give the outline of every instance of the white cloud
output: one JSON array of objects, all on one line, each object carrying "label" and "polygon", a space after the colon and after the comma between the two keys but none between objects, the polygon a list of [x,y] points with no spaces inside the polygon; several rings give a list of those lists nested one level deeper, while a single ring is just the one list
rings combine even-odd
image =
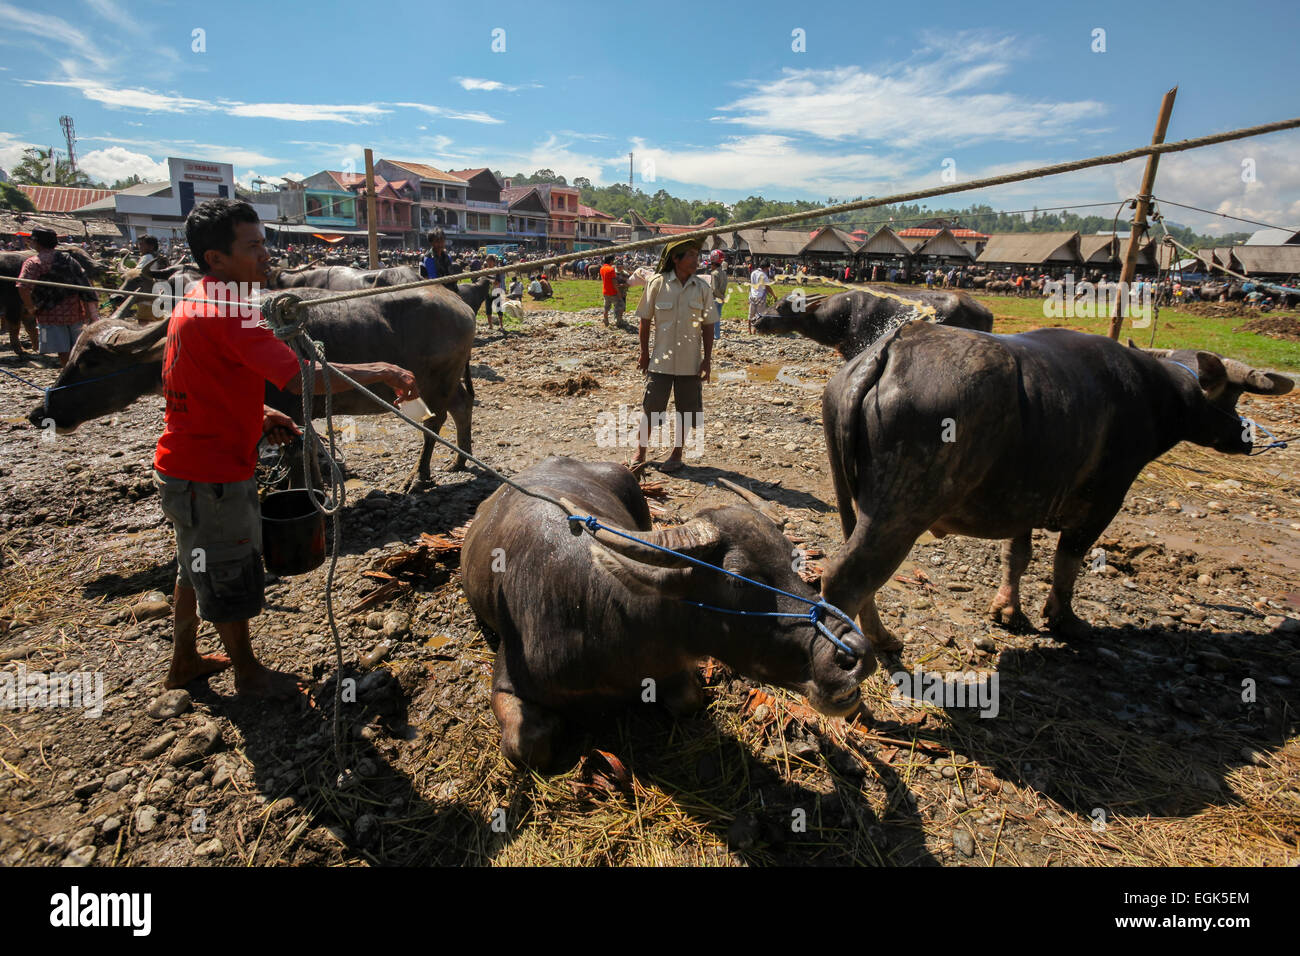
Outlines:
[{"label": "white cloud", "polygon": [[[100,69],[107,69],[112,58],[83,32],[60,18],[6,3],[0,3],[0,20],[4,25],[4,33],[23,33],[36,38],[38,42],[51,41],[63,44]],[[22,42],[10,35],[7,42],[14,43]]]},{"label": "white cloud", "polygon": [[9,172],[24,158],[24,154],[27,149],[32,148],[36,145],[25,141],[14,135],[0,130],[0,167]]},{"label": "white cloud", "polygon": [[282,164],[285,160],[267,156],[255,150],[227,145],[201,143],[190,140],[134,139],[117,136],[83,136],[79,140],[138,146],[164,156],[227,162],[237,165],[253,166],[260,165],[265,166]]},{"label": "white cloud", "polygon": [[124,108],[145,110],[151,112],[191,113],[212,111],[218,109],[217,105],[207,101],[135,88],[115,88],[103,86],[91,81],[75,79],[66,81],[30,80],[22,81],[27,85],[64,87],[78,89],[86,98],[103,104],[111,108]]},{"label": "white cloud", "polygon": [[[899,157],[857,153],[837,155],[801,147],[789,136],[769,133],[728,139],[715,146],[675,150],[648,146],[642,141],[633,139],[638,186],[652,193],[660,187],[653,182],[641,182],[648,162],[653,162],[655,179],[732,190],[776,190],[783,195],[795,190],[827,195],[880,194],[884,183],[890,183],[893,190],[899,189],[897,176],[912,171],[912,165]],[[607,160],[621,170],[626,168],[625,159]]]},{"label": "white cloud", "polygon": [[502,90],[510,92],[519,90],[519,86],[508,85],[499,81],[465,77],[455,78],[463,90],[471,91],[495,91]]},{"label": "white cloud", "polygon": [[884,142],[897,147],[913,147],[921,144],[1059,138],[1088,132],[1079,126],[1106,114],[1104,104],[1089,100],[1065,101],[1037,100],[1016,93],[974,92],[1006,73],[1017,56],[1017,41],[1011,37],[992,39],[977,33],[961,33],[950,37],[930,38],[909,63],[890,65],[873,72],[854,65],[824,69],[785,69],[777,79],[749,84],[754,90],[720,109],[729,115],[713,119],[764,130],[799,130],[824,139],[840,141],[850,139]]},{"label": "white cloud", "polygon": [[388,105],[422,111],[428,115],[483,124],[500,124],[504,121],[489,114],[475,111],[460,111],[450,110],[435,106],[412,102],[397,102]]},{"label": "white cloud", "polygon": [[168,179],[169,173],[166,163],[155,161],[148,155],[130,151],[120,146],[86,152],[78,157],[78,166],[93,179],[109,184],[132,175],[139,175],[144,181],[158,181]]},{"label": "white cloud", "polygon": [[283,103],[241,103],[233,101],[223,101],[222,106],[229,115],[245,117],[268,118],[296,122],[329,121],[357,125],[392,112],[376,104],[330,105]]}]

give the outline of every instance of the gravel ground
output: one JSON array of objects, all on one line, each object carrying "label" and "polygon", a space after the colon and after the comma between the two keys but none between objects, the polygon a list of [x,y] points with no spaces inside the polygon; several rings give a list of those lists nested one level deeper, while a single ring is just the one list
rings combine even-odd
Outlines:
[{"label": "gravel ground", "polygon": [[[371,417],[340,422],[349,477],[335,592],[346,669],[358,692],[340,722],[353,773],[340,782],[333,758],[334,647],[325,617],[324,569],[269,584],[266,612],[254,621],[254,647],[265,662],[312,679],[314,704],[262,704],[236,699],[228,672],[175,693],[160,687],[169,656],[173,540],[153,492],[149,466],[162,422],[162,400],[150,396],[115,417],[47,441],[24,421],[34,395],[9,377],[0,380],[6,411],[0,434],[0,661],[7,672],[98,671],[106,698],[98,719],[74,707],[0,711],[0,864],[51,865],[623,862],[1036,865],[1062,863],[1300,863],[1300,619],[1300,492],[1291,451],[1244,463],[1181,446],[1143,475],[1101,541],[1106,564],[1080,578],[1075,609],[1096,628],[1092,638],[1067,645],[1034,628],[1012,634],[983,615],[998,580],[998,542],[924,536],[879,600],[885,621],[907,646],[881,669],[997,673],[999,713],[983,720],[973,708],[904,705],[881,672],[866,683],[867,711],[854,727],[809,716],[795,697],[709,668],[710,710],[690,721],[632,713],[578,735],[574,772],[545,780],[512,771],[501,760],[487,693],[492,655],[459,588],[455,536],[497,482],[481,472],[444,473],[410,496],[399,493],[420,442],[400,421]],[[839,357],[805,340],[738,336],[719,343],[700,456],[673,477],[650,472],[663,520],[730,498],[715,479],[741,480],[786,508],[788,532],[810,556],[810,574],[841,542],[821,433],[820,392]],[[521,333],[482,335],[474,351],[476,453],[509,474],[552,454],[626,462],[632,449],[600,446],[596,426],[640,402],[633,333],[600,327],[599,315],[531,312]],[[1040,532],[1024,590],[1034,624],[1048,587],[1052,537]],[[1280,435],[1297,432],[1300,404],[1293,397],[1241,404]],[[615,755],[632,778],[595,770],[599,752]],[[383,567],[397,579],[357,610],[382,581],[362,574]],[[47,385],[54,370],[30,363],[18,371]],[[422,534],[442,535],[441,545],[413,554]]]}]

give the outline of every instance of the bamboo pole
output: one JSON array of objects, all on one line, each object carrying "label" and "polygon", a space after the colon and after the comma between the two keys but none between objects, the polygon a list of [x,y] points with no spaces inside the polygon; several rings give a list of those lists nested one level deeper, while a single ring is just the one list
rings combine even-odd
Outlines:
[{"label": "bamboo pole", "polygon": [[[1111,318],[1109,337],[1118,341],[1123,319],[1123,303],[1134,278],[1140,243],[1147,229],[1147,217],[1160,155],[1152,153],[1148,156],[1142,182],[1136,202],[1135,216],[1131,229],[1120,281],[1120,294],[1117,298],[1115,314]],[[1151,145],[1163,145],[1178,87],[1174,87],[1165,94],[1162,101]]]},{"label": "bamboo pole", "polygon": [[379,259],[376,214],[376,200],[374,178],[373,153],[371,148],[366,148],[364,152],[366,169],[366,199],[368,234],[369,268],[373,270],[379,268]]}]

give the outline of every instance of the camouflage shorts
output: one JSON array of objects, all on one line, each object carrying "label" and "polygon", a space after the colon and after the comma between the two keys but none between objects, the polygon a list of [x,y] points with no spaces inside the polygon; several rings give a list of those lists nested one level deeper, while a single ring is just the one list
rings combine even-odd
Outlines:
[{"label": "camouflage shorts", "polygon": [[153,471],[164,514],[176,530],[178,583],[195,589],[200,617],[214,624],[247,620],[261,613],[264,597],[261,520],[256,480],[219,484],[187,481]]}]

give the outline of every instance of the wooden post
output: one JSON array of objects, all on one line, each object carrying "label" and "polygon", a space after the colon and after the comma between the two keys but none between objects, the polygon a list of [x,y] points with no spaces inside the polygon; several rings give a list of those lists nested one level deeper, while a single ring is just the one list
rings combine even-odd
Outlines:
[{"label": "wooden post", "polygon": [[367,147],[364,151],[366,170],[366,200],[368,231],[369,268],[373,270],[379,268],[379,259],[376,215],[376,200],[374,179],[373,152]]},{"label": "wooden post", "polygon": [[[1159,160],[1159,154],[1153,154],[1148,156],[1137,200],[1135,215],[1131,229],[1120,281],[1120,294],[1117,298],[1116,311],[1110,322],[1109,337],[1118,341],[1123,319],[1123,303],[1135,275],[1137,254],[1147,227],[1147,216]],[[1151,145],[1163,144],[1178,87],[1174,87],[1164,95]]]}]

